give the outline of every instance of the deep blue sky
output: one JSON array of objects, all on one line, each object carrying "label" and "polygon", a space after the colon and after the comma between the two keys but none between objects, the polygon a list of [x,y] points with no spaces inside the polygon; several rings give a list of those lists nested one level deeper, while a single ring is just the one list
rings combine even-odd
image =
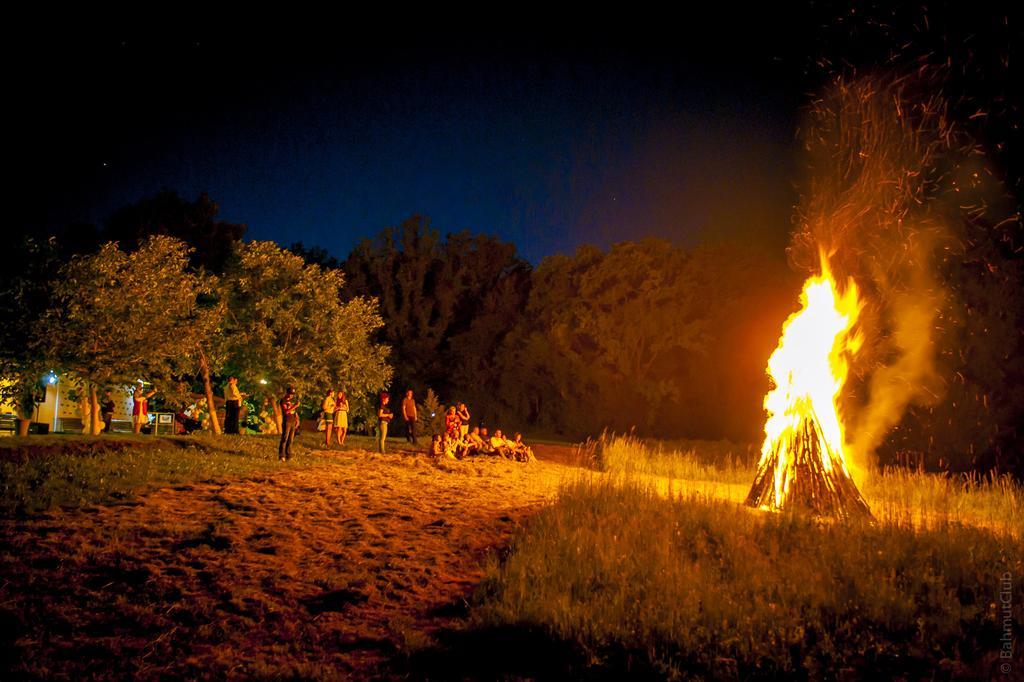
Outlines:
[{"label": "deep blue sky", "polygon": [[132,33],[33,45],[14,81],[19,116],[13,128],[13,162],[18,169],[15,218],[26,229],[49,232],[78,221],[101,225],[116,208],[168,187],[191,199],[204,190],[220,205],[222,219],[248,224],[248,237],[321,246],[342,259],[356,242],[419,212],[443,232],[466,230],[495,234],[514,243],[530,261],[586,243],[602,245],[655,234],[686,245],[713,238],[756,239],[782,249],[793,200],[795,131],[799,101],[792,35],[768,31],[753,18],[739,27],[721,22],[670,30],[650,28],[567,39],[560,34],[474,36],[407,33],[386,36],[342,34],[326,39],[252,40],[215,38],[155,40]]}]

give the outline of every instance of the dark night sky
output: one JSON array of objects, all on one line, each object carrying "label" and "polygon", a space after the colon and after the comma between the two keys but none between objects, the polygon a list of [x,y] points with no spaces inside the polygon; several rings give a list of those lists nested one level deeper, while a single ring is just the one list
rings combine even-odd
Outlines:
[{"label": "dark night sky", "polygon": [[414,31],[358,36],[352,29],[327,38],[153,38],[135,33],[25,43],[12,85],[17,105],[10,148],[17,170],[15,219],[21,229],[44,233],[78,222],[102,224],[114,209],[168,187],[191,199],[204,190],[220,205],[222,219],[248,224],[248,237],[320,245],[342,259],[356,242],[415,213],[425,214],[442,233],[466,229],[510,239],[530,261],[589,242],[601,245],[656,234],[687,245],[715,237],[754,238],[782,249],[793,200],[795,131],[802,97],[796,28],[778,18],[773,27],[753,15],[739,26],[723,17],[656,29],[657,21],[627,30],[523,32],[488,35]]}]

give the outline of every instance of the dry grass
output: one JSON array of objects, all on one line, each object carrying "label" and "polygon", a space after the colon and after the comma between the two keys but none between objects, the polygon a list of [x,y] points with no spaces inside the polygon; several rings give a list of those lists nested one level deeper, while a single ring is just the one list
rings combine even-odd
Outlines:
[{"label": "dry grass", "polygon": [[880,523],[873,526],[826,524],[787,514],[762,514],[739,506],[752,478],[738,446],[685,443],[685,453],[624,439],[603,442],[599,451],[605,471],[582,470],[564,463],[592,462],[588,448],[538,446],[539,463],[524,465],[493,459],[438,463],[393,441],[389,455],[376,455],[373,439],[352,438],[346,452],[320,450],[318,434],[306,432],[288,466],[277,463],[274,438],[145,439],[132,445],[97,448],[78,438],[67,451],[2,459],[2,483],[7,493],[0,535],[0,677],[474,677],[622,675],[740,677],[828,676],[837,669],[915,676],[986,675],[997,637],[996,593],[1002,572],[1024,575],[1019,538],[1020,488],[1005,479],[956,483],[933,476],[890,472],[864,485]]},{"label": "dry grass", "polygon": [[[879,521],[869,524],[821,522],[801,515],[761,513],[736,504],[750,483],[741,466],[705,465],[697,448],[675,453],[624,437],[602,443],[599,460],[612,474],[588,474],[564,488],[557,503],[541,512],[515,540],[507,558],[493,557],[479,592],[468,638],[474,675],[496,673],[480,661],[499,660],[504,674],[549,675],[553,664],[560,676],[647,675],[666,678],[832,676],[986,677],[998,670],[1002,619],[998,596],[1003,575],[1024,576],[1024,553],[1019,542],[1022,487],[1006,478],[955,482],[937,475],[891,471],[877,476],[864,486]],[[539,641],[558,642],[558,652],[545,651],[546,662],[529,655],[502,657],[480,633],[533,633]],[[1018,634],[1023,611],[1017,599],[1012,610]],[[689,476],[701,482],[667,481],[670,474]]]},{"label": "dry grass", "polygon": [[1024,538],[1024,487],[1008,475],[990,475],[946,476],[904,469],[888,469],[878,474],[870,475],[862,482],[863,492],[877,518],[883,521],[929,529],[952,523],[976,526]]},{"label": "dry grass", "polygon": [[595,444],[595,458],[598,469],[610,473],[631,476],[637,475],[662,477],[692,481],[710,481],[722,483],[750,483],[753,479],[756,460],[752,460],[748,446],[738,445],[725,441],[648,441],[631,436],[617,436],[605,434]]},{"label": "dry grass", "polygon": [[[1024,576],[1024,551],[1011,537],[952,523],[936,524],[925,530],[895,521],[871,525],[824,523],[796,515],[759,513],[728,502],[697,496],[666,497],[648,481],[591,477],[566,487],[555,505],[544,510],[515,541],[507,561],[491,560],[472,623],[475,629],[540,631],[572,653],[562,661],[562,675],[639,674],[661,677],[827,677],[846,667],[850,676],[889,675],[930,676],[944,670],[986,676],[998,661],[1002,618],[996,599],[1004,572]],[[534,675],[543,667],[526,655],[514,672]],[[1021,623],[1019,599],[1013,615]]]},{"label": "dry grass", "polygon": [[[968,476],[943,475],[899,468],[890,468],[862,476],[858,484],[878,521],[898,523],[924,529],[955,523],[986,528],[1024,538],[1024,487],[1008,475]],[[615,476],[653,481],[662,492],[695,492],[741,503],[754,477],[757,460],[750,447],[721,441],[703,443],[698,441],[650,442],[627,436],[605,436],[594,445],[595,456],[599,469]]]},{"label": "dry grass", "polygon": [[[393,453],[384,456],[355,447],[372,441],[353,438],[346,452],[320,450],[317,434],[305,433],[292,463],[278,464],[274,439],[203,439],[209,448],[196,453],[157,441],[151,451],[59,455],[60,467],[22,461],[25,471],[51,473],[69,471],[75,457],[88,463],[88,471],[128,472],[117,480],[124,497],[112,497],[105,483],[91,489],[83,482],[70,487],[85,492],[75,506],[52,507],[46,512],[0,519],[0,678],[163,677],[329,678],[371,676],[379,663],[429,642],[430,633],[463,614],[465,600],[481,577],[487,550],[507,543],[523,518],[554,497],[565,466],[543,463],[525,465],[494,459],[439,464],[392,443]],[[50,492],[61,487],[60,475],[38,478],[33,507],[72,495]],[[32,478],[15,470],[15,478]]]}]

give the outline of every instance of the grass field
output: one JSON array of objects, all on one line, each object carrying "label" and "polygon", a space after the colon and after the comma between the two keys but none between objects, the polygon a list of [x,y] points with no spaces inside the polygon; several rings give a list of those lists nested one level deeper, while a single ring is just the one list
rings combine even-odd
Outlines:
[{"label": "grass field", "polygon": [[521,522],[553,499],[566,466],[551,463],[519,464],[496,458],[465,461],[434,461],[394,438],[386,455],[377,455],[373,438],[349,438],[346,449],[322,450],[320,433],[304,432],[289,463],[278,463],[274,437],[130,438],[126,439],[41,437],[0,441],[0,486],[7,499],[0,511],[0,679],[165,678],[375,678],[385,664],[431,642],[432,633],[463,618],[465,599],[482,577],[487,551],[507,544]]},{"label": "grass field", "polygon": [[[724,442],[645,443],[631,438],[612,438],[578,447],[538,444],[536,464],[522,465],[492,458],[440,463],[394,439],[383,457],[372,438],[351,437],[345,451],[321,449],[320,434],[304,432],[288,465],[277,462],[275,437],[101,438],[36,437],[0,440],[0,677],[210,677],[461,679],[569,678],[840,679],[1015,679],[1000,672],[1004,617],[1016,644],[1013,665],[1020,664],[1023,489],[1009,478],[953,479],[916,472],[884,471],[861,482],[876,523],[841,524],[751,510],[740,505],[754,475],[751,448]],[[1009,612],[1001,610],[1009,575]]]},{"label": "grass field", "polygon": [[[718,446],[707,464],[696,448],[680,453],[619,437],[600,446],[600,467],[617,475],[586,474],[563,489],[557,502],[534,518],[504,557],[494,557],[478,593],[465,648],[470,666],[497,659],[520,675],[538,675],[555,665],[560,674],[573,676],[636,675],[670,679],[696,677],[735,679],[905,677],[986,679],[1000,672],[1004,615],[999,596],[1007,576],[1024,577],[1024,550],[1021,543],[1021,487],[1008,479],[953,481],[925,474],[888,472],[875,477],[865,489],[879,521],[869,524],[823,522],[800,515],[761,513],[711,495],[686,493],[668,497],[658,477],[679,476],[729,485],[753,476]],[[515,657],[502,656],[498,642],[511,634],[550,646],[528,646]],[[1010,628],[1019,638],[1022,611],[1020,595],[1014,594]],[[480,633],[502,633],[492,642]]]}]

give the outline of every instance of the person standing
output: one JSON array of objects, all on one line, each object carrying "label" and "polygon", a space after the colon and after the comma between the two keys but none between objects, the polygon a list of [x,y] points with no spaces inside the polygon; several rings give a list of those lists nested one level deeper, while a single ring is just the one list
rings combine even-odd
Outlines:
[{"label": "person standing", "polygon": [[389,406],[390,400],[390,395],[386,392],[382,392],[380,398],[380,405],[378,411],[379,450],[381,454],[385,454],[385,446],[389,423],[393,418],[393,414]]},{"label": "person standing", "polygon": [[104,399],[101,405],[101,416],[104,423],[103,433],[111,433],[112,419],[114,413],[115,405],[114,401],[111,395],[111,391],[108,389],[104,391]]},{"label": "person standing", "polygon": [[154,389],[148,392],[145,391],[144,382],[139,380],[133,393],[133,412],[132,410],[133,432],[139,434],[143,425],[148,423],[148,400],[155,394],[156,390]]},{"label": "person standing", "polygon": [[457,413],[460,420],[460,431],[459,435],[461,439],[465,439],[469,430],[470,414],[465,403],[459,403]]},{"label": "person standing", "polygon": [[241,401],[245,394],[241,393],[237,384],[237,377],[231,376],[225,389],[224,394],[226,403],[225,410],[224,432],[227,434],[239,434],[240,430],[240,417]]},{"label": "person standing", "polygon": [[339,390],[337,396],[334,417],[334,427],[337,434],[338,444],[343,447],[347,433],[348,425],[348,418],[349,404],[345,391]]},{"label": "person standing", "polygon": [[417,409],[412,390],[408,390],[402,404],[402,412],[407,428],[407,441],[415,446],[417,445],[416,432],[416,424],[418,416]]},{"label": "person standing", "polygon": [[282,415],[281,440],[279,446],[279,461],[288,461],[291,457],[290,449],[299,425],[298,404],[294,388],[289,386],[279,403]]},{"label": "person standing", "polygon": [[324,422],[326,439],[325,440],[325,448],[330,448],[334,424],[336,406],[336,402],[333,389],[329,389],[322,402],[321,407],[323,414],[322,418]]}]

